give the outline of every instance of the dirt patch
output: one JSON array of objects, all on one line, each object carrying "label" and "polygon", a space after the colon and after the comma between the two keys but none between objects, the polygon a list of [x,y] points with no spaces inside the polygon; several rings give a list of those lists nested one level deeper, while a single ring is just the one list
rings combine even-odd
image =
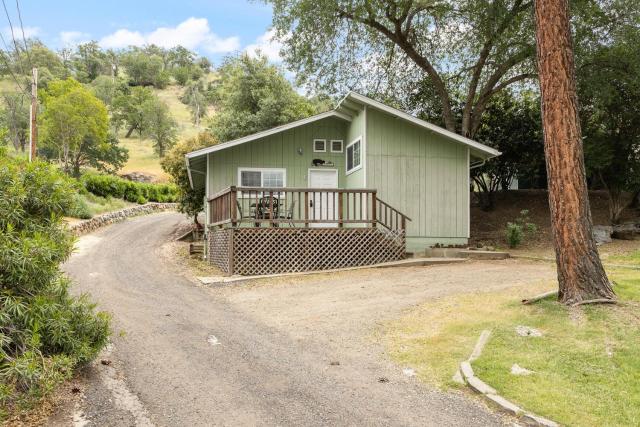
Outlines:
[{"label": "dirt patch", "polygon": [[426,300],[443,298],[454,294],[495,291],[512,287],[533,287],[541,282],[549,282],[555,280],[555,271],[552,265],[545,263],[534,263],[514,260],[488,262],[472,261],[455,265],[424,267],[406,267],[383,269],[371,269],[286,278],[266,279],[235,286],[216,289],[216,292],[275,327],[286,329],[300,338],[309,336],[326,341],[331,345],[340,344],[341,349],[350,348],[360,352],[364,343],[358,339],[364,336],[370,337],[380,323]]},{"label": "dirt patch", "polygon": [[200,277],[205,276],[222,276],[224,272],[202,259],[202,254],[189,255],[189,242],[171,241],[162,245],[159,249],[159,254],[166,260],[167,264],[172,266],[176,271],[186,276]]},{"label": "dirt patch", "polygon": [[[549,248],[551,243],[551,229],[547,190],[513,190],[495,193],[495,209],[489,212],[485,212],[477,206],[471,206],[471,244],[482,243],[502,247],[506,246],[504,232],[507,222],[514,221],[519,215],[521,210],[528,210],[531,221],[537,225],[538,231],[531,239],[523,244],[523,248],[536,250]],[[605,225],[609,223],[608,199],[605,191],[591,191],[589,197],[594,224]],[[623,214],[622,221],[637,220],[640,216],[637,210],[626,210]]]}]

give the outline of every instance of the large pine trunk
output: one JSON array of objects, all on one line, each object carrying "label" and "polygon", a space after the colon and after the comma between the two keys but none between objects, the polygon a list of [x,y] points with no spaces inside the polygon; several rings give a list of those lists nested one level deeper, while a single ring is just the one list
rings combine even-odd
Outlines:
[{"label": "large pine trunk", "polygon": [[535,0],[535,11],[538,66],[542,100],[542,112],[550,210],[559,284],[559,300],[568,304],[597,299],[611,299],[615,297],[601,262],[592,233],[592,223],[585,172],[582,142],[578,114],[573,52],[570,32],[568,0]]}]

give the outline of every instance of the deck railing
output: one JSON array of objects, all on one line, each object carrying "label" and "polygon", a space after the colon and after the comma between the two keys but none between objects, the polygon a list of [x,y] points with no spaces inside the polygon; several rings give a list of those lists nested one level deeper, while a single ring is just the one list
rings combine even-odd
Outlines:
[{"label": "deck railing", "polygon": [[220,226],[229,224],[233,226],[250,225],[257,227],[261,226],[306,227],[345,227],[362,226],[375,227],[379,225],[393,231],[405,230],[408,217],[383,201],[377,198],[376,189],[340,189],[238,187],[232,186],[215,194],[208,199],[209,207],[209,226]]}]

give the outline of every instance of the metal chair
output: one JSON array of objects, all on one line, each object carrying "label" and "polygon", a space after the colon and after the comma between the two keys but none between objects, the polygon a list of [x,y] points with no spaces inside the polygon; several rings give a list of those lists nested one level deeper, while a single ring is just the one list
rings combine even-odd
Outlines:
[{"label": "metal chair", "polygon": [[291,203],[288,209],[286,210],[285,215],[278,217],[281,219],[285,219],[290,220],[289,224],[291,227],[295,227],[294,223],[290,221],[293,219],[293,218],[296,200],[294,198]]}]

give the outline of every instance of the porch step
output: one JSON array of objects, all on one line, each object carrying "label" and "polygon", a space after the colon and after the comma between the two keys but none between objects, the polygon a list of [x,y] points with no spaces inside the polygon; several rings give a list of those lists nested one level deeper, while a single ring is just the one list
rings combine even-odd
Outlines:
[{"label": "porch step", "polygon": [[460,258],[486,260],[500,260],[509,258],[510,254],[507,252],[481,250],[454,248],[426,248],[425,253],[426,257]]},{"label": "porch step", "polygon": [[466,260],[465,258],[457,257],[426,257],[422,258],[413,258],[402,260],[378,264],[369,267],[381,268],[402,267],[427,266],[445,264],[449,264],[465,262]]},{"label": "porch step", "polygon": [[198,254],[203,254],[204,252],[204,244],[202,243],[190,243],[189,246],[189,254],[192,255],[197,253]]},{"label": "porch step", "polygon": [[509,258],[511,255],[507,252],[492,251],[478,250],[458,250],[459,256],[472,259],[487,260],[501,260]]}]

